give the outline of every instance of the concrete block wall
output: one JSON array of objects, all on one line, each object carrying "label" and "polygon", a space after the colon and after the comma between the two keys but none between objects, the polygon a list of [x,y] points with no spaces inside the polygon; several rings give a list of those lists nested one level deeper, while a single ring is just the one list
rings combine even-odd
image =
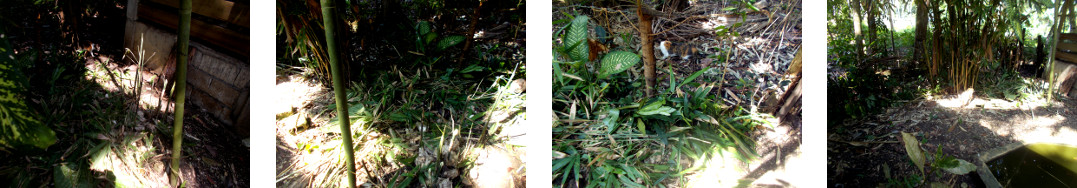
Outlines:
[{"label": "concrete block wall", "polygon": [[[197,105],[211,114],[213,114],[213,118],[230,126],[234,126],[236,131],[244,136],[249,136],[249,95],[250,63],[246,57],[238,58],[231,54],[203,45],[196,39],[192,38],[190,45],[192,58],[188,62],[188,89],[186,94],[189,104]],[[128,20],[125,37],[124,47],[136,52],[139,48],[140,42],[147,58],[144,66],[150,71],[161,74],[164,67],[176,62],[170,62],[169,57],[175,54],[170,54],[176,42],[176,36],[175,31],[161,28],[152,24],[148,24],[141,21]]]},{"label": "concrete block wall", "polygon": [[242,135],[249,136],[249,98],[250,65],[247,60],[242,60],[192,41],[191,46],[196,49],[189,62],[187,73],[188,88],[187,95],[192,104],[198,105],[212,114],[219,120],[227,124],[235,126],[237,131]]}]

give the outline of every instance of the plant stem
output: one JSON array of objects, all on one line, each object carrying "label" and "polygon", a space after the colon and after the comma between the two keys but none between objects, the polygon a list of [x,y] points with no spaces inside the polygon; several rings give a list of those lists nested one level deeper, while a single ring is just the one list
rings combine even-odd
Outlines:
[{"label": "plant stem", "polygon": [[[644,62],[644,74],[646,86],[645,91],[647,97],[653,96],[656,85],[655,70],[655,62],[652,32],[651,27],[652,20],[652,15],[646,13],[640,0],[636,0],[637,14],[639,20],[640,40],[641,38],[642,48],[640,54],[643,58]],[[580,45],[586,45],[585,43]]]},{"label": "plant stem", "polygon": [[180,0],[180,22],[178,34],[179,52],[177,56],[176,88],[178,92],[176,96],[174,125],[173,130],[173,144],[171,160],[171,167],[173,175],[172,182],[173,187],[177,186],[181,183],[179,169],[180,157],[182,153],[183,118],[185,98],[186,78],[186,73],[188,57],[188,48],[190,25],[192,6],[191,0]]},{"label": "plant stem", "polygon": [[356,182],[353,152],[352,136],[349,125],[350,121],[347,112],[348,107],[342,75],[340,66],[337,40],[335,36],[335,2],[332,0],[321,0],[322,15],[327,43],[327,51],[330,58],[330,66],[336,102],[336,107],[337,115],[339,119],[345,154],[347,182],[348,188],[355,187]]}]

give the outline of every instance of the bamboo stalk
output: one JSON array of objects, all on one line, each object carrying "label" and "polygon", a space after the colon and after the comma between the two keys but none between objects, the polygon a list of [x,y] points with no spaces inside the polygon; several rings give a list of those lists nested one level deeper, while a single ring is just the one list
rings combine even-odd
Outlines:
[{"label": "bamboo stalk", "polygon": [[174,113],[173,142],[171,161],[171,167],[174,178],[172,178],[172,187],[178,187],[181,183],[179,169],[180,159],[182,152],[183,124],[186,82],[186,76],[188,52],[192,6],[191,0],[180,0],[180,22],[178,34],[178,47],[176,79],[175,88],[177,89],[175,109]]},{"label": "bamboo stalk", "polygon": [[341,71],[340,59],[338,49],[338,45],[335,34],[336,28],[335,4],[334,0],[321,0],[322,15],[326,40],[326,46],[330,61],[330,66],[336,103],[336,109],[340,124],[341,133],[343,141],[343,145],[345,153],[347,184],[349,188],[355,187],[356,181],[355,175],[353,143],[352,142],[352,136],[349,125],[350,121],[347,112],[348,107],[344,84]]},{"label": "bamboo stalk", "polygon": [[[1055,75],[1053,72],[1053,66],[1055,61],[1056,55],[1056,49],[1059,41],[1060,29],[1064,19],[1060,14],[1068,14],[1070,9],[1072,8],[1072,0],[1063,0],[1064,4],[1062,9],[1056,9],[1056,16],[1055,24],[1053,27],[1051,35],[1052,35],[1051,46],[1049,52],[1049,58],[1047,61],[1048,63],[1044,70],[1048,75],[1048,90],[1045,94],[1048,101],[1053,100],[1054,84]],[[1056,3],[1056,8],[1057,6],[1060,3]]]}]

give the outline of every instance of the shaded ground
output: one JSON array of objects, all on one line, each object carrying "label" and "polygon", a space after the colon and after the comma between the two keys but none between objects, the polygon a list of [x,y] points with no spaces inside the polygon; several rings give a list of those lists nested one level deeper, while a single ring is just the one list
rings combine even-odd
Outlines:
[{"label": "shaded ground", "polygon": [[[166,187],[168,183],[167,169],[172,140],[171,103],[169,97],[160,97],[160,88],[154,86],[156,76],[148,72],[139,73],[137,65],[130,60],[132,54],[124,55],[123,43],[125,3],[96,1],[92,2],[66,2],[58,4],[63,8],[45,8],[53,5],[33,5],[28,2],[16,2],[3,7],[0,26],[5,27],[19,56],[31,57],[32,65],[25,71],[31,81],[30,100],[48,126],[57,132],[58,142],[43,153],[32,154],[2,154],[7,158],[27,158],[18,164],[4,163],[0,169],[24,169],[25,173],[13,179],[2,179],[16,183],[59,186],[62,179],[72,180],[77,183],[104,186]],[[234,129],[214,120],[206,111],[188,103],[185,118],[182,175],[188,187],[244,187],[249,185],[249,150]],[[142,81],[136,81],[139,74],[144,76]],[[65,168],[51,168],[62,164]],[[141,83],[141,88],[135,87],[135,83]]]},{"label": "shaded ground", "polygon": [[[910,101],[900,106],[888,108],[885,112],[869,119],[846,123],[840,130],[828,130],[828,186],[839,187],[886,186],[899,186],[897,182],[906,181],[919,174],[909,158],[900,142],[900,132],[914,133],[921,142],[921,148],[929,155],[928,161],[932,160],[936,151],[940,146],[943,154],[975,163],[978,159],[978,153],[1013,143],[1031,143],[1038,142],[1073,143],[1073,136],[1077,136],[1077,101],[1070,99],[1061,99],[1050,106],[1040,106],[1045,103],[1019,103],[996,99],[987,99],[977,98],[967,108],[954,105],[956,100],[947,98],[930,100],[924,99]],[[923,176],[926,182],[938,182],[957,187],[984,187],[982,181],[975,172],[964,175],[955,175],[935,170]]]}]

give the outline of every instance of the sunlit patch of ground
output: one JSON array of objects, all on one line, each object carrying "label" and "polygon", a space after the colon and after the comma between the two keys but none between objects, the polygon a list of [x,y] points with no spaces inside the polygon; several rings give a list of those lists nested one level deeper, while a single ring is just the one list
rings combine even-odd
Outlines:
[{"label": "sunlit patch of ground", "polygon": [[[130,97],[121,103],[101,104],[105,106],[120,105],[131,106],[125,108],[111,107],[107,108],[134,110],[124,117],[111,117],[112,129],[107,133],[94,135],[94,138],[105,142],[97,144],[90,154],[90,169],[102,173],[106,173],[116,186],[143,187],[169,187],[169,173],[170,147],[165,148],[164,142],[172,143],[170,138],[156,135],[171,134],[171,110],[173,103],[161,89],[163,80],[149,70],[139,69],[137,64],[129,64],[104,56],[86,58],[84,65],[87,70],[83,79],[97,83],[105,92],[105,98]],[[207,113],[192,105],[188,105],[185,118],[183,160],[181,164],[181,177],[187,187],[220,186],[239,186],[250,180],[239,177],[247,167],[238,163],[246,158],[245,152],[238,149],[243,147],[234,133],[220,130],[224,127],[218,122],[209,118]],[[227,150],[234,154],[223,154]],[[133,106],[137,100],[138,107]]]},{"label": "sunlit patch of ground", "polygon": [[168,157],[163,154],[157,154],[152,144],[152,140],[144,134],[134,134],[121,141],[122,145],[115,146],[108,144],[104,144],[100,146],[96,153],[92,153],[90,170],[106,173],[111,173],[115,180],[115,185],[157,187],[169,187],[169,182],[168,175],[165,166],[167,165],[161,159]]},{"label": "sunlit patch of ground", "polygon": [[[376,121],[364,116],[352,117],[355,122],[350,125],[352,133],[358,135],[354,140],[357,184],[384,186],[383,183],[398,182],[397,176],[416,173],[418,184],[442,187],[451,187],[460,183],[476,187],[505,187],[522,186],[526,179],[523,158],[526,154],[521,146],[526,127],[522,126],[524,118],[524,80],[515,81],[498,79],[506,82],[499,84],[481,83],[481,85],[491,85],[490,92],[480,92],[466,98],[473,100],[488,98],[495,100],[485,110],[484,116],[466,117],[456,117],[448,115],[433,125],[419,125],[389,130],[377,130],[373,127]],[[304,187],[345,186],[345,162],[339,125],[335,123],[335,110],[327,107],[334,102],[332,90],[300,74],[279,76],[274,90],[277,95],[273,110],[277,115],[276,131],[277,135],[277,185],[284,187]],[[481,128],[465,130],[457,124],[465,118],[479,120],[485,123]],[[360,112],[384,113],[372,107],[351,105]],[[429,138],[430,132],[445,131],[444,135]],[[478,135],[494,135],[485,138]]]},{"label": "sunlit patch of ground", "polygon": [[747,162],[741,161],[734,157],[730,152],[734,152],[733,147],[723,151],[724,155],[710,156],[702,170],[688,175],[686,187],[732,187],[755,186],[772,186],[787,187],[800,185],[804,182],[810,182],[801,179],[799,173],[808,171],[804,167],[807,162],[802,159],[799,146],[801,138],[799,122],[776,126],[772,129],[760,129],[753,132],[756,144],[756,150],[760,155],[756,158]]},{"label": "sunlit patch of ground", "polygon": [[[156,113],[170,113],[174,105],[172,101],[165,96],[169,95],[161,91],[164,84],[164,79],[159,79],[160,75],[154,73],[147,69],[139,69],[138,64],[121,65],[116,61],[123,61],[114,59],[102,55],[95,58],[88,58],[84,64],[88,71],[85,79],[95,82],[107,91],[119,93],[128,93],[132,95],[138,95],[139,104],[142,109],[156,109]],[[135,87],[141,87],[141,93],[136,93]],[[142,79],[141,83],[135,80]]]}]

